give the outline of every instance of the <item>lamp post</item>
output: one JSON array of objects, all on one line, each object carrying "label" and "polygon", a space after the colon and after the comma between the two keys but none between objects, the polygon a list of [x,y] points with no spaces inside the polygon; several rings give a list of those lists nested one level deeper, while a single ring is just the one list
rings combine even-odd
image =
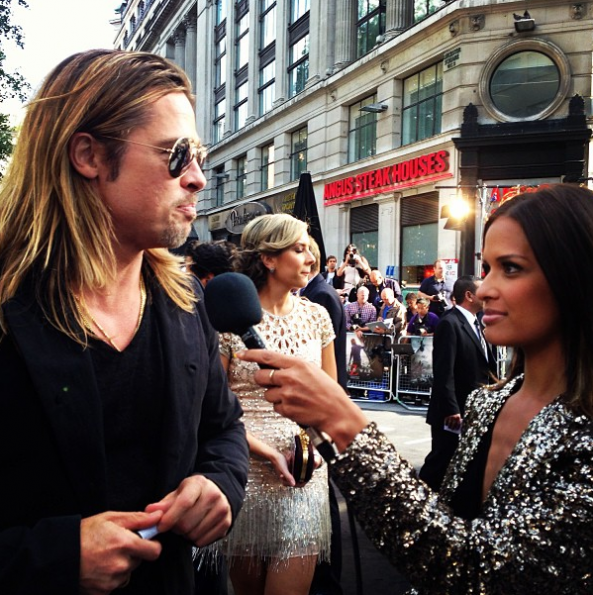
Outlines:
[{"label": "lamp post", "polygon": [[455,208],[453,204],[449,208],[441,210],[441,217],[449,217],[444,229],[458,230],[460,234],[459,275],[474,275],[479,278],[482,273],[481,253],[483,238],[483,231],[486,218],[489,212],[492,201],[488,196],[488,189],[498,186],[488,186],[479,180],[477,185],[440,186],[436,188],[456,188],[458,192],[456,203],[465,204],[463,209]]}]

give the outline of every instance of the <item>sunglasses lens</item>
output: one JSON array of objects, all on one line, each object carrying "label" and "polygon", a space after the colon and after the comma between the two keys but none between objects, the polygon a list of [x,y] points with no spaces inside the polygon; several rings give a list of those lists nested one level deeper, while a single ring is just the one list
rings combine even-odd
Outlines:
[{"label": "sunglasses lens", "polygon": [[186,138],[181,138],[176,141],[169,159],[169,171],[171,176],[175,178],[179,177],[187,168],[191,163],[194,156],[192,149],[192,143],[190,139]]}]

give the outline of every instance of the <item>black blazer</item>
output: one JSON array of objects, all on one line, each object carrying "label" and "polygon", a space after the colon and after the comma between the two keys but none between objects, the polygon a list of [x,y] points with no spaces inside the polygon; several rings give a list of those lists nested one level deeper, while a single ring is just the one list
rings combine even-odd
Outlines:
[{"label": "black blazer", "polygon": [[[79,591],[79,540],[81,519],[107,510],[106,463],[104,450],[101,405],[90,353],[48,324],[32,296],[22,293],[3,306],[10,334],[0,339],[0,466],[2,477],[0,496],[0,592],[15,595],[77,595]],[[218,350],[218,336],[208,323],[202,299],[194,314],[181,312],[156,284],[150,284],[150,291],[161,341],[167,389],[164,402],[160,456],[154,462],[157,472],[156,496],[161,497],[175,489],[185,477],[201,473],[216,483],[228,498],[235,518],[241,506],[248,467],[248,453],[238,400],[228,389]],[[155,587],[150,593],[166,594],[184,592],[193,581],[190,544],[176,535],[167,534],[162,537],[163,553],[155,565]]]},{"label": "black blazer", "polygon": [[324,279],[322,275],[318,273],[308,284],[302,291],[301,295],[308,298],[311,301],[319,304],[326,308],[330,316],[336,336],[334,343],[338,377],[338,381],[343,388],[346,388],[348,380],[346,368],[346,322],[343,304],[341,302],[335,289],[330,286]]},{"label": "black blazer", "polygon": [[490,373],[494,374],[496,370],[495,360],[490,347],[487,359],[475,331],[461,312],[454,308],[444,315],[436,326],[433,341],[433,386],[427,416],[427,422],[442,428],[444,417],[456,414],[464,414],[467,396],[476,388],[492,382]]}]

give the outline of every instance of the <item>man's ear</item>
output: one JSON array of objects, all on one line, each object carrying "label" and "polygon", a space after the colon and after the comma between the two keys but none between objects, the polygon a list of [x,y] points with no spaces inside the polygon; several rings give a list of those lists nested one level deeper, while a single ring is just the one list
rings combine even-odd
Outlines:
[{"label": "man's ear", "polygon": [[78,132],[73,135],[69,142],[69,158],[72,165],[81,175],[89,179],[95,179],[99,174],[99,166],[101,158],[97,151],[98,147],[97,141],[90,133]]}]

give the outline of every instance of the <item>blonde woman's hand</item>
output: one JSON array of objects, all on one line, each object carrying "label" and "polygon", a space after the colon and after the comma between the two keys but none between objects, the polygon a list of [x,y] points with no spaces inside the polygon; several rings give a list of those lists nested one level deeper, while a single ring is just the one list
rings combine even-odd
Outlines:
[{"label": "blonde woman's hand", "polygon": [[288,467],[288,462],[285,456],[275,449],[271,453],[269,459],[277,475],[284,485],[290,487],[295,487],[296,483]]}]

